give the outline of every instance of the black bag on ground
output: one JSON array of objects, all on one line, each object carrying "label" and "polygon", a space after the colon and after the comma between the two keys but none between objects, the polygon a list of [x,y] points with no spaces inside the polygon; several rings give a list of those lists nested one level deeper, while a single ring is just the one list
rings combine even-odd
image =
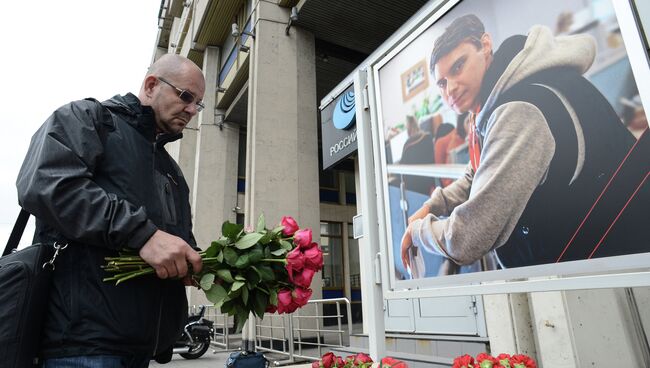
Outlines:
[{"label": "black bag on ground", "polygon": [[0,368],[26,368],[36,366],[38,352],[51,282],[51,275],[53,267],[53,261],[56,256],[54,246],[37,244],[20,250],[16,250],[29,216],[28,212],[22,209],[0,260]]},{"label": "black bag on ground", "polygon": [[240,352],[234,352],[230,354],[225,364],[226,368],[266,368],[270,365],[267,360],[262,353],[258,352],[252,352],[242,351]]}]

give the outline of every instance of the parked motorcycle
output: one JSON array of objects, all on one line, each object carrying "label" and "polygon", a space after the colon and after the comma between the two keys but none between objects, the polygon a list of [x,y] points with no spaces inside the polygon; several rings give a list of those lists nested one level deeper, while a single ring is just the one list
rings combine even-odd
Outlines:
[{"label": "parked motorcycle", "polygon": [[196,359],[202,356],[208,349],[214,333],[213,322],[204,318],[206,306],[201,306],[199,312],[188,317],[188,321],[181,336],[174,346],[173,353],[177,353],[186,359]]}]

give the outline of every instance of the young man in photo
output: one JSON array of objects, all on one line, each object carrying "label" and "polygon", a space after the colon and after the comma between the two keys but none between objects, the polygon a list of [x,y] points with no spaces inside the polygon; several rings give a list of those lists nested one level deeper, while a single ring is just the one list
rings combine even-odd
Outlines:
[{"label": "young man in photo", "polygon": [[[435,42],[430,63],[435,83],[446,104],[457,113],[470,112],[470,160],[464,176],[445,188],[436,188],[428,201],[411,217],[401,245],[402,262],[408,267],[410,247],[416,246],[443,256],[460,265],[470,264],[494,249],[501,267],[513,267],[648,251],[648,240],[642,238],[640,229],[614,230],[603,244],[604,234],[633,191],[613,189],[604,196],[594,216],[586,217],[636,141],[623,125],[611,106],[598,90],[582,76],[593,64],[596,53],[595,41],[588,35],[554,37],[548,27],[534,26],[527,36],[516,35],[506,39],[495,52],[491,37],[478,17],[470,14],[457,18]],[[618,222],[618,229],[641,207],[629,206]]]}]

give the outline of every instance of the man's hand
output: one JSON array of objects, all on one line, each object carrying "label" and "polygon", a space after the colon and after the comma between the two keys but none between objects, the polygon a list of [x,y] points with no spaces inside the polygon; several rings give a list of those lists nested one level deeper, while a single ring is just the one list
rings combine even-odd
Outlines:
[{"label": "man's hand", "polygon": [[419,209],[412,215],[408,218],[408,222],[409,226],[414,220],[421,219],[425,217],[430,213],[430,209],[428,205],[424,204],[423,205],[423,206]]},{"label": "man's hand", "polygon": [[406,268],[410,267],[410,263],[409,252],[410,248],[414,245],[412,243],[411,230],[411,226],[409,225],[406,230],[402,238],[401,249],[401,256],[404,267]]},{"label": "man's hand", "polygon": [[200,272],[202,267],[202,260],[199,254],[186,242],[181,238],[159,230],[157,230],[145,244],[139,252],[140,257],[147,263],[153,267],[158,277],[162,279],[171,278],[182,278],[186,276],[188,272],[188,262],[192,265],[192,269],[194,273]]}]

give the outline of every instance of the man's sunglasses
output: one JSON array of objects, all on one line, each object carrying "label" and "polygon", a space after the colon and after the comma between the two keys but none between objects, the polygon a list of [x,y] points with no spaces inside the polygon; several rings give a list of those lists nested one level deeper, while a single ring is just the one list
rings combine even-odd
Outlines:
[{"label": "man's sunglasses", "polygon": [[159,80],[170,86],[176,90],[180,99],[187,104],[195,103],[197,112],[202,111],[205,107],[204,102],[199,100],[195,102],[196,98],[192,93],[186,90],[181,89],[173,85],[173,84],[161,77],[158,77]]}]

